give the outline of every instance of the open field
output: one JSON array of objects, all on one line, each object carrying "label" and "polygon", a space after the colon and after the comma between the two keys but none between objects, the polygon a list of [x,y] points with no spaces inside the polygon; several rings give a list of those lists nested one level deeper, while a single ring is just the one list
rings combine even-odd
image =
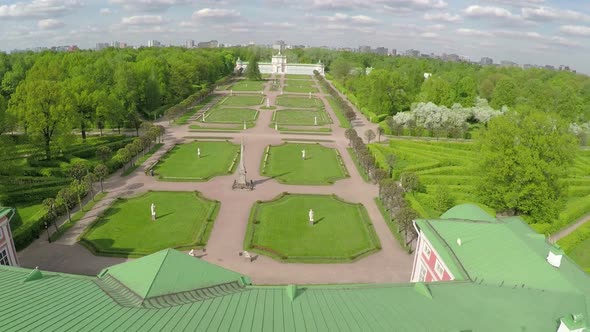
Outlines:
[{"label": "open field", "polygon": [[323,125],[331,123],[331,120],[328,115],[325,111],[305,110],[291,110],[288,109],[284,110],[275,111],[275,113],[272,121],[281,124],[292,125],[315,126],[315,120],[317,117],[317,125]]},{"label": "open field", "polygon": [[228,106],[233,107],[245,107],[256,106],[261,105],[264,99],[264,96],[257,94],[252,94],[250,95],[239,95],[229,96],[223,99],[218,105]]},{"label": "open field", "polygon": [[[191,143],[183,144],[178,145],[165,155],[154,169],[160,180],[169,181],[205,181],[215,176],[230,174],[234,171],[239,151],[239,147],[229,142],[221,141],[196,141]],[[201,154],[200,159],[197,155],[197,148],[200,148]]]},{"label": "open field", "polygon": [[[111,256],[134,257],[146,255],[167,248],[186,249],[205,246],[219,207],[218,202],[205,199],[195,192],[148,192],[138,197],[126,199],[119,199],[94,223],[81,235],[81,243],[97,254]],[[152,222],[150,207],[152,203],[156,206],[157,220]]]},{"label": "open field", "polygon": [[[391,152],[398,158],[394,171],[394,177],[399,177],[400,172],[407,171],[416,172],[427,189],[427,193],[418,193],[406,196],[422,217],[433,218],[437,217],[444,211],[436,211],[433,206],[433,198],[432,193],[437,185],[448,185],[457,204],[470,202],[481,203],[475,194],[475,185],[476,181],[475,166],[478,157],[471,142],[455,142],[447,141],[443,142],[393,139],[389,145],[377,144],[369,145],[370,150],[374,153],[378,164],[386,169],[386,155]],[[536,224],[530,225],[540,233],[552,233],[573,222],[590,211],[590,150],[580,150],[577,155],[568,179],[569,189],[566,207],[560,214],[559,220],[552,224]]]},{"label": "open field", "polygon": [[324,106],[320,99],[313,97],[311,98],[303,96],[300,97],[296,96],[283,95],[276,98],[276,105],[285,107],[300,108],[320,108]]},{"label": "open field", "polygon": [[233,108],[215,107],[205,114],[205,123],[232,123],[255,122],[258,115],[258,111],[252,109],[244,108]]},{"label": "open field", "polygon": [[[281,261],[292,262],[319,263],[332,263],[349,262],[374,252],[380,248],[380,244],[366,211],[362,205],[345,202],[335,196],[321,195],[303,195],[285,194],[272,201],[257,203],[252,209],[245,241],[245,249],[269,256]],[[309,222],[309,209],[314,211],[314,225]]]},{"label": "open field", "polygon": [[[304,185],[328,185],[348,176],[346,169],[338,153],[335,149],[325,147],[319,144],[290,143],[286,143],[278,146],[271,146],[265,155],[262,164],[262,175],[269,176],[275,178],[280,182],[285,184]],[[305,159],[302,158],[302,150],[305,150]]]},{"label": "open field", "polygon": [[230,90],[237,91],[262,91],[266,82],[267,81],[258,81],[240,80],[229,88]]}]

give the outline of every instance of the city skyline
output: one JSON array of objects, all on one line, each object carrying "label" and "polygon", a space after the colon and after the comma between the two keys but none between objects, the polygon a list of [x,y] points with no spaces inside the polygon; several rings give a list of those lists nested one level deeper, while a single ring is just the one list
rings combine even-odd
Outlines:
[{"label": "city skyline", "polygon": [[372,1],[350,0],[306,0],[295,3],[283,0],[254,1],[246,3],[233,0],[217,1],[210,0],[194,4],[186,0],[112,0],[107,2],[70,0],[29,0],[20,2],[9,1],[0,5],[0,49],[4,51],[37,47],[74,44],[82,48],[94,48],[97,43],[119,41],[132,45],[147,45],[148,40],[157,40],[166,45],[184,45],[186,40],[204,41],[217,40],[226,44],[269,44],[280,38],[290,44],[356,48],[360,45],[380,46],[399,50],[416,49],[424,53],[455,53],[477,62],[482,57],[492,57],[495,62],[511,60],[521,64],[552,65],[567,65],[586,74],[590,74],[590,63],[585,61],[590,35],[590,4],[579,1],[520,0],[456,1],[434,0],[382,0]]}]

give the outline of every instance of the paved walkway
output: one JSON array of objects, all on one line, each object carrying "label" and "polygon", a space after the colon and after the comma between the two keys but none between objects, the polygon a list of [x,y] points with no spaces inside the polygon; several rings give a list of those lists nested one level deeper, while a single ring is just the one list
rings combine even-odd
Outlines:
[{"label": "paved walkway", "polygon": [[[149,190],[174,191],[201,191],[206,197],[221,201],[221,207],[202,259],[250,276],[255,284],[269,284],[386,283],[410,281],[412,259],[399,245],[391,234],[373,199],[378,195],[378,187],[363,181],[346,149],[348,142],[344,136],[344,129],[339,127],[337,118],[321,90],[314,95],[324,102],[326,110],[335,123],[330,135],[291,135],[278,133],[271,125],[273,111],[259,108],[260,114],[255,127],[236,133],[195,132],[189,130],[188,125],[168,127],[167,122],[160,123],[167,127],[165,146],[152,156],[131,175],[122,178],[119,172],[107,180],[104,185],[109,194],[55,243],[48,243],[43,237],[18,254],[23,267],[39,267],[46,270],[93,275],[97,273],[104,267],[121,262],[126,259],[93,256],[77,243],[77,238],[116,198],[135,196]],[[353,263],[341,264],[294,264],[282,263],[261,255],[250,263],[237,255],[242,249],[250,210],[256,200],[269,200],[286,191],[293,193],[334,194],[348,201],[362,203],[366,208],[381,242],[382,250]],[[226,137],[238,144],[242,138],[245,144],[245,163],[249,179],[254,179],[255,191],[233,191],[231,187],[236,175],[217,177],[207,182],[166,182],[158,181],[144,173],[146,167],[157,160],[177,142],[190,141],[186,136],[203,138]],[[321,140],[323,145],[339,150],[351,178],[338,181],[330,186],[301,186],[280,184],[275,180],[259,174],[259,166],[267,145],[281,144],[286,140]],[[359,119],[354,124],[360,135],[369,128],[374,129],[375,125],[370,123],[359,113]],[[266,83],[264,91],[272,106],[280,91],[270,91],[270,83]]]}]

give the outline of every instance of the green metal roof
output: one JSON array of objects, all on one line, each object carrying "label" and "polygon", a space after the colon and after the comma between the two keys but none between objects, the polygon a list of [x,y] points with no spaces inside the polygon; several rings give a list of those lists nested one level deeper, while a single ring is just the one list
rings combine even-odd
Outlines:
[{"label": "green metal roof", "polygon": [[97,285],[96,278],[44,272],[42,279],[23,282],[31,270],[0,266],[0,319],[3,331],[63,331],[67,330],[100,331],[308,331],[516,331],[556,332],[561,318],[579,312],[586,307],[585,295],[498,286],[467,282],[451,282],[416,285],[410,284],[382,285],[297,286],[296,295],[292,300],[284,286],[245,286],[241,292],[158,309],[122,307]]},{"label": "green metal roof", "polygon": [[454,207],[450,209],[440,216],[440,219],[462,219],[467,220],[480,221],[495,222],[496,219],[478,206],[473,204],[462,204]]},{"label": "green metal roof", "polygon": [[13,208],[5,207],[0,207],[0,217],[2,217],[12,212],[13,210]]},{"label": "green metal roof", "polygon": [[[544,238],[532,236],[533,231],[529,229],[525,233],[517,224],[524,224],[515,218],[511,218],[493,223],[459,220],[421,220],[416,222],[421,229],[433,229],[436,233],[435,237],[446,244],[443,246],[433,243],[439,254],[443,252],[447,255],[454,255],[472,280],[482,280],[487,284],[525,287],[538,289],[571,292],[580,292],[580,283],[575,281],[581,279],[571,276],[575,274],[583,274],[584,284],[588,284],[588,278],[575,265],[564,258],[559,269],[549,264],[546,259],[549,251],[559,254],[559,250],[546,242]],[[442,260],[447,262],[447,258],[443,254]],[[461,240],[459,245],[457,239]]]},{"label": "green metal roof", "polygon": [[131,291],[125,294],[128,301],[135,302],[129,296],[137,297],[141,304],[142,300],[187,292],[224,284],[239,283],[249,283],[248,279],[240,274],[209,263],[172,249],[166,249],[145,257],[113,266],[105,269],[99,275],[99,279],[104,282],[100,285],[114,297],[121,296],[121,292]]}]

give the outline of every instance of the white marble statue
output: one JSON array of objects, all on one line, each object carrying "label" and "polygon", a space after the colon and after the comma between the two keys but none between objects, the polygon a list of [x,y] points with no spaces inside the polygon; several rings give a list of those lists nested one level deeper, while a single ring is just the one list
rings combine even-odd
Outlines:
[{"label": "white marble statue", "polygon": [[304,150],[301,151],[302,155],[302,159],[304,159],[305,161],[306,155],[306,151]]},{"label": "white marble statue", "polygon": [[268,97],[266,100],[266,107],[269,108],[270,106],[270,102]]},{"label": "white marble statue", "polygon": [[201,152],[200,148],[197,148],[197,155],[199,159],[201,156]]},{"label": "white marble statue", "polygon": [[312,209],[310,209],[309,212],[309,221],[312,226],[314,223],[314,213]]},{"label": "white marble statue", "polygon": [[311,99],[312,95],[311,91],[310,93],[309,91],[309,99]]},{"label": "white marble statue", "polygon": [[314,119],[314,125],[318,126],[316,125],[318,125],[317,119],[317,116],[315,116]]},{"label": "white marble statue", "polygon": [[153,202],[151,205],[151,216],[153,221],[157,220],[156,219],[156,214],[155,205]]}]

